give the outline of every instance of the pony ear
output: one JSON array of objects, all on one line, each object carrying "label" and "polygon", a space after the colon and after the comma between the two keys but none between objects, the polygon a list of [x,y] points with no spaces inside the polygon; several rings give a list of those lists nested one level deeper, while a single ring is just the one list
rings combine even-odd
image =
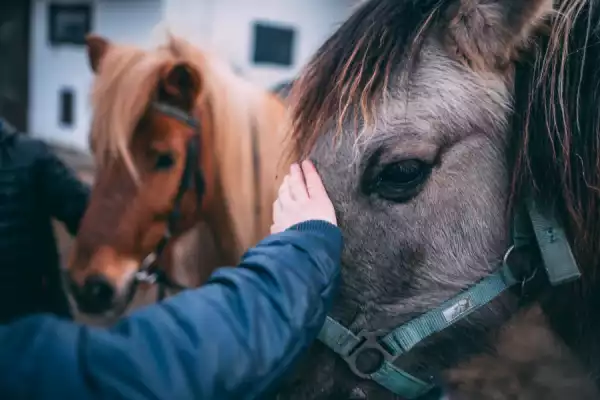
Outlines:
[{"label": "pony ear", "polygon": [[106,52],[110,45],[110,42],[106,39],[100,36],[94,35],[88,35],[85,40],[86,40],[87,52],[89,65],[94,73],[98,73],[99,66]]},{"label": "pony ear", "polygon": [[553,10],[553,0],[457,0],[447,11],[446,17],[448,24],[446,40],[448,45],[452,48],[472,66],[477,69],[502,69],[515,59],[518,51],[526,48],[529,40],[537,28],[541,27],[545,19]]},{"label": "pony ear", "polygon": [[161,95],[165,96],[170,100],[180,104],[187,108],[191,108],[200,92],[201,88],[201,78],[197,69],[187,62],[180,62],[166,68],[162,74],[160,83]]}]

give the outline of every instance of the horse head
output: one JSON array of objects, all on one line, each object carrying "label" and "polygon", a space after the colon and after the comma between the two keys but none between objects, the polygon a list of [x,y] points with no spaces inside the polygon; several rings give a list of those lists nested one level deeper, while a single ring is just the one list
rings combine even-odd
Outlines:
[{"label": "horse head", "polygon": [[[600,319],[593,316],[594,291],[582,287],[592,286],[598,264],[600,157],[597,104],[598,86],[594,66],[599,54],[597,48],[587,44],[597,41],[598,6],[596,1],[564,0],[555,6],[548,0],[373,0],[360,3],[353,15],[327,40],[297,80],[292,91],[292,157],[314,160],[335,206],[345,242],[342,264],[343,284],[328,321],[298,373],[281,392],[281,399],[357,398],[417,398],[443,382],[444,372],[472,356],[492,349],[489,339],[523,304],[523,291],[537,300],[541,289],[551,326],[590,366],[599,365],[588,353],[595,345]],[[580,275],[575,258],[583,268],[583,280],[570,281]],[[558,280],[554,267],[568,271]],[[527,246],[520,246],[523,231],[527,237]]]},{"label": "horse head", "polygon": [[[90,140],[98,170],[89,205],[80,227],[68,267],[73,295],[81,311],[93,314],[120,313],[129,302],[139,282],[160,283],[159,288],[170,287],[181,290],[184,286],[174,278],[172,255],[178,238],[200,222],[209,228],[218,258],[209,265],[201,265],[201,280],[205,279],[217,265],[236,263],[243,252],[267,234],[270,224],[270,208],[276,194],[276,154],[280,148],[279,132],[284,113],[283,104],[276,97],[238,77],[221,58],[197,48],[179,37],[169,36],[167,43],[150,51],[113,43],[93,35],[87,41],[89,61],[95,76],[92,98],[94,109]],[[206,239],[199,246],[207,246]]]},{"label": "horse head", "polygon": [[169,275],[169,254],[172,250],[171,236],[180,235],[195,225],[199,215],[206,212],[214,193],[211,121],[207,107],[201,107],[201,94],[204,89],[203,76],[197,65],[164,49],[152,52],[114,44],[101,37],[92,36],[87,39],[89,63],[96,76],[93,92],[94,112],[91,135],[91,146],[96,160],[97,174],[89,205],[81,223],[69,264],[72,291],[81,311],[93,313],[102,313],[127,302],[124,297],[133,293],[131,286],[140,272],[148,272],[159,261],[166,266],[165,276]]}]

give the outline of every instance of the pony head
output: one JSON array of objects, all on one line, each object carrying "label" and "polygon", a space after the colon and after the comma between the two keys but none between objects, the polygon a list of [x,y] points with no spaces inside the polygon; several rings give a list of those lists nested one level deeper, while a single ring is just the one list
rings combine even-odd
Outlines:
[{"label": "pony head", "polygon": [[211,120],[206,107],[199,107],[204,89],[203,75],[198,65],[167,47],[149,51],[114,44],[99,36],[90,36],[87,40],[89,63],[96,76],[93,91],[93,117],[90,142],[98,170],[88,209],[82,221],[69,264],[69,269],[74,297],[82,311],[94,313],[110,310],[121,300],[144,258],[159,246],[165,247],[158,256],[166,258],[171,249],[163,243],[166,234],[176,235],[192,227],[213,194],[211,142]]},{"label": "pony head", "polygon": [[183,286],[173,278],[172,253],[178,238],[201,221],[207,227],[217,254],[213,264],[200,266],[200,280],[205,279],[217,265],[236,263],[243,252],[267,234],[270,226],[270,207],[276,193],[275,182],[277,157],[280,147],[284,106],[275,96],[237,76],[226,62],[214,54],[202,51],[181,38],[171,35],[165,44],[149,51],[113,43],[96,36],[88,38],[89,63],[96,76],[92,96],[94,111],[90,140],[98,171],[89,206],[81,224],[69,262],[72,291],[81,311],[92,313],[120,312],[128,302],[138,282],[161,278],[176,288]]},{"label": "pony head", "polygon": [[[600,260],[599,250],[600,156],[597,61],[600,56],[597,45],[600,8],[597,1],[569,0],[554,2],[547,0],[376,0],[361,2],[352,16],[328,39],[295,83],[291,93],[293,157],[310,157],[315,162],[336,209],[345,244],[342,260],[342,286],[330,317],[356,335],[385,336],[427,311],[433,310],[497,271],[510,247],[512,216],[527,197],[553,210],[565,230],[585,278],[560,288],[561,296],[547,296],[544,306],[555,329],[590,365],[597,364],[588,353],[595,345],[600,319],[593,316],[592,300],[582,300],[598,289],[582,289],[581,285],[592,285]],[[393,360],[394,364],[426,384],[436,383],[445,371],[474,354],[489,350],[489,333],[503,325],[519,308],[519,293],[507,291],[457,323],[428,338]],[[317,343],[306,356],[306,364],[280,395],[287,399],[364,398],[391,399],[399,398],[375,381],[377,372],[388,360],[378,352],[351,359],[351,368],[333,351]],[[535,249],[529,249],[529,267],[539,266]],[[350,369],[368,371],[358,376]],[[518,271],[525,282],[525,269]],[[375,378],[364,379],[370,372]]]}]

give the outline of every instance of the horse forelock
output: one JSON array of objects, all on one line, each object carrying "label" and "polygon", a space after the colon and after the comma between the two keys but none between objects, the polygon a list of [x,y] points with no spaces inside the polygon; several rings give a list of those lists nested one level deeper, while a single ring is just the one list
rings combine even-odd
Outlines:
[{"label": "horse forelock", "polygon": [[[356,11],[320,49],[294,84],[290,96],[292,111],[290,130],[292,139],[290,152],[304,158],[327,128],[335,127],[338,135],[342,133],[342,125],[352,113],[355,123],[355,132],[358,132],[357,117],[361,116],[367,128],[375,123],[375,108],[380,101],[385,100],[385,93],[392,74],[401,63],[407,63],[408,69],[412,69],[424,37],[447,1],[441,0],[380,0],[364,2]],[[331,120],[335,114],[336,120]]]},{"label": "horse forelock", "polygon": [[136,126],[143,115],[156,90],[162,68],[173,61],[173,57],[165,51],[152,52],[129,46],[112,44],[103,59],[100,70],[95,79],[92,91],[92,103],[94,110],[91,126],[90,142],[97,165],[101,167],[117,158],[121,158],[134,178],[138,176],[129,147],[130,142],[133,136]]}]

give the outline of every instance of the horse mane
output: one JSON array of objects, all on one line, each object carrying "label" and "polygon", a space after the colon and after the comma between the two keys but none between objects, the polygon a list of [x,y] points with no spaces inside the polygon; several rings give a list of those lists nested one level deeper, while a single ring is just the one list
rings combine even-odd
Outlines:
[{"label": "horse mane", "polygon": [[585,283],[594,283],[600,262],[600,74],[597,67],[600,62],[600,50],[598,44],[598,30],[600,26],[600,3],[596,0],[566,0],[561,2],[552,22],[550,34],[539,38],[530,55],[517,66],[516,80],[515,107],[509,150],[509,163],[512,167],[511,206],[526,194],[532,192],[539,199],[548,199],[565,226],[580,267],[585,270]]},{"label": "horse mane", "polygon": [[90,144],[97,166],[101,168],[116,158],[121,157],[127,168],[136,179],[138,175],[129,150],[129,145],[138,122],[146,111],[148,105],[156,90],[159,80],[161,69],[174,59],[165,51],[149,52],[132,46],[111,44],[101,63],[100,68],[93,85],[91,100],[94,111],[91,123]]},{"label": "horse mane", "polygon": [[[172,54],[197,66],[201,72],[203,89],[198,104],[203,101],[210,106],[214,126],[215,152],[223,191],[235,226],[236,236],[240,241],[241,248],[245,249],[261,238],[258,231],[261,221],[271,220],[271,184],[255,186],[255,173],[259,174],[258,179],[274,181],[276,177],[268,174],[266,164],[272,163],[273,151],[264,150],[271,146],[279,146],[283,135],[281,120],[284,105],[266,90],[246,80],[235,72],[231,64],[207,50],[202,51],[183,38],[170,35],[167,46]],[[253,136],[260,141],[257,155],[262,165],[261,171],[255,171],[253,148]],[[257,208],[261,213],[257,221],[255,217]],[[254,204],[253,200],[263,203],[262,207]]]},{"label": "horse mane", "polygon": [[269,106],[273,101],[272,96],[266,91],[236,75],[231,66],[215,54],[200,50],[184,39],[173,35],[168,35],[166,43],[150,51],[130,46],[112,44],[101,63],[101,69],[94,83],[92,94],[94,110],[91,132],[91,145],[97,164],[101,166],[117,158],[121,158],[134,178],[138,177],[129,148],[136,126],[146,111],[156,92],[162,69],[171,63],[187,61],[197,69],[201,76],[202,88],[195,105],[197,110],[204,106],[209,107],[214,136],[213,140],[220,183],[229,211],[234,215],[233,222],[236,236],[242,245],[247,244],[254,231],[254,211],[251,199],[255,198],[254,173],[252,147],[253,129],[265,139],[275,140],[279,135],[279,127],[273,120]]},{"label": "horse mane", "polygon": [[[447,1],[443,0],[379,0],[363,2],[354,13],[320,48],[293,86],[290,96],[292,115],[290,123],[292,141],[290,151],[297,157],[305,157],[325,130],[336,122],[339,136],[343,123],[351,113],[357,118],[356,109],[367,125],[375,123],[374,108],[385,94],[392,71],[403,63],[408,63],[409,71],[418,57],[421,41]],[[330,121],[331,117],[337,113],[338,121]]]}]

